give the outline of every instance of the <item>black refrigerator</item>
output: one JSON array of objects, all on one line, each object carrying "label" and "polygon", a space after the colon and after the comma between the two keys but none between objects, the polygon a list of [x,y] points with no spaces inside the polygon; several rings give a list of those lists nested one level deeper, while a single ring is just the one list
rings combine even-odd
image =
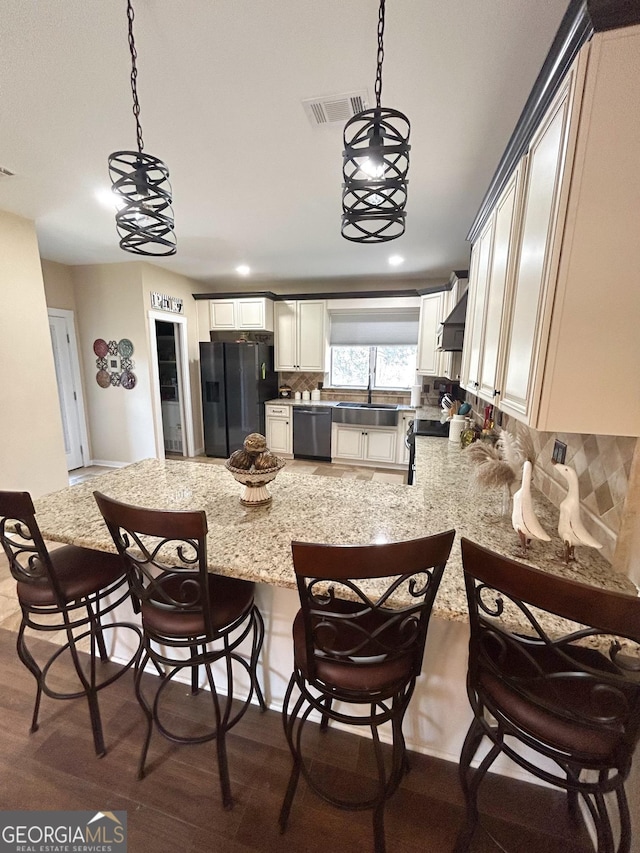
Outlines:
[{"label": "black refrigerator", "polygon": [[203,409],[205,452],[207,456],[226,457],[241,447],[246,436],[254,431],[265,435],[265,402],[277,397],[278,377],[274,370],[274,347],[268,344],[252,342],[235,343],[219,342],[200,342],[201,378]]}]

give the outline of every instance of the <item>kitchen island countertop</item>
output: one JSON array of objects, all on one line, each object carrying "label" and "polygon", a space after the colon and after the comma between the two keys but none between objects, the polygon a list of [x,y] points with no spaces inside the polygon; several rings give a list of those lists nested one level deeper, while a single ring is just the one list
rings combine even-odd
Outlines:
[{"label": "kitchen island countertop", "polygon": [[[145,460],[35,500],[38,522],[46,539],[113,551],[113,545],[93,498],[94,489],[125,502],[162,509],[205,509],[209,521],[208,560],[211,571],[285,588],[296,589],[290,549],[291,540],[344,544],[380,543],[429,535],[455,527],[457,534],[433,613],[448,620],[466,621],[467,615],[459,541],[462,535],[507,556],[521,559],[517,539],[508,517],[500,516],[501,494],[498,490],[478,492],[471,487],[471,463],[460,448],[444,438],[416,438],[417,485],[411,487],[374,482],[299,474],[283,470],[269,486],[274,501],[266,507],[246,508],[239,503],[240,487],[222,465],[197,462]],[[553,541],[532,543],[526,563],[578,581],[635,595],[636,587],[624,576],[615,573],[595,549],[577,548],[577,561],[566,567],[555,554],[561,550],[557,529],[558,511],[537,491],[534,496],[536,512]]]}]

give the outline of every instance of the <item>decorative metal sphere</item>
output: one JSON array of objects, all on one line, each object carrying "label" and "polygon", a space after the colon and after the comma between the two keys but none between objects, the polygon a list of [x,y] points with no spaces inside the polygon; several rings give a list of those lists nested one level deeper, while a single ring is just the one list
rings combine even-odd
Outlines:
[{"label": "decorative metal sphere", "polygon": [[342,216],[342,236],[353,242],[366,243],[383,242],[395,239],[404,233],[405,225],[410,144],[409,146],[410,122],[403,113],[389,108],[377,107],[359,113],[348,121],[344,129]]},{"label": "decorative metal sphere", "polygon": [[167,166],[158,158],[140,151],[117,151],[109,156],[109,171],[112,183],[112,190],[121,203],[116,213],[116,225],[120,239],[120,248],[136,254],[150,256],[163,256],[176,254],[176,241],[172,203],[172,193]]}]

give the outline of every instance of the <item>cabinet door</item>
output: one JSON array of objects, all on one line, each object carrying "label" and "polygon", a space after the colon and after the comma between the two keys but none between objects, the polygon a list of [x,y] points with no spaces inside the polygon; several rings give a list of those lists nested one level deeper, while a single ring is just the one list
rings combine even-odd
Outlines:
[{"label": "cabinet door", "polygon": [[346,427],[336,426],[334,432],[332,439],[332,456],[339,458],[347,458],[359,460],[363,459],[364,439],[364,433],[361,427]]},{"label": "cabinet door", "polygon": [[424,375],[435,376],[441,375],[440,353],[437,349],[437,333],[443,319],[444,293],[435,293],[421,297],[418,347],[417,372]]},{"label": "cabinet door", "polygon": [[532,141],[529,151],[523,195],[522,223],[514,279],[514,286],[508,339],[505,354],[505,366],[500,408],[527,422],[531,413],[534,366],[543,333],[548,333],[548,317],[545,310],[545,302],[552,297],[551,258],[565,159],[569,123],[571,80],[570,74]]},{"label": "cabinet door", "polygon": [[210,300],[210,329],[231,330],[236,328],[235,300]]},{"label": "cabinet door", "polygon": [[474,246],[469,283],[469,299],[463,348],[465,353],[464,362],[465,366],[464,387],[477,395],[480,384],[480,362],[487,287],[490,268],[495,219],[496,215],[492,214]]},{"label": "cabinet door", "polygon": [[517,239],[516,233],[521,171],[523,166],[519,164],[496,205],[493,244],[486,292],[482,341],[480,351],[479,395],[491,403],[501,390],[498,372],[500,345],[504,346],[503,329],[509,314],[509,307],[507,301],[509,274],[513,272],[513,257]]},{"label": "cabinet door", "polygon": [[291,454],[292,450],[292,432],[291,423],[289,418],[275,417],[268,417],[266,420],[266,433],[267,445],[270,450],[275,453]]},{"label": "cabinet door", "polygon": [[297,303],[292,301],[275,302],[275,370],[280,371],[292,371],[297,369],[297,327],[296,323],[297,317],[296,311]]},{"label": "cabinet door", "polygon": [[261,298],[259,299],[238,299],[236,305],[236,316],[237,324],[236,328],[241,329],[258,329],[262,330],[266,328],[265,323],[265,300]]},{"label": "cabinet door", "polygon": [[395,463],[397,432],[396,430],[374,430],[369,428],[365,428],[365,437],[366,441],[364,458],[369,461],[391,463]]},{"label": "cabinet door", "polygon": [[298,352],[297,369],[304,371],[324,372],[325,368],[326,338],[326,303],[321,300],[311,300],[297,302],[297,312],[298,332],[297,336]]}]

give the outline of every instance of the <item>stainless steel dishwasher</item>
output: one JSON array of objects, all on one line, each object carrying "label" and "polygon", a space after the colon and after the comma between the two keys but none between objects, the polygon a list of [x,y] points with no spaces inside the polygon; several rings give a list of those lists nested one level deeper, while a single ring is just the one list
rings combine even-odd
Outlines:
[{"label": "stainless steel dishwasher", "polygon": [[293,405],[293,452],[294,458],[314,459],[325,461],[331,461],[331,407],[315,406],[297,406]]}]

